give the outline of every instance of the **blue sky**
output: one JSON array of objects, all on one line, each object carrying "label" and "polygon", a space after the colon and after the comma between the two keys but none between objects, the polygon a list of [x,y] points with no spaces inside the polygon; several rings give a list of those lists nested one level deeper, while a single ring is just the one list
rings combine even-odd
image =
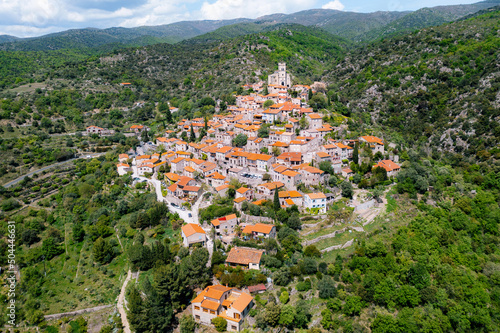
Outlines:
[{"label": "blue sky", "polygon": [[364,12],[385,11],[404,11],[441,5],[470,4],[480,0],[422,0],[418,1],[392,0],[244,0],[187,0],[183,1],[171,0],[0,0],[0,35],[5,34],[21,37],[37,36],[70,29],[90,27],[103,28],[120,26],[129,27],[166,24],[186,20],[201,20],[206,19],[215,20],[237,18],[241,17],[252,18],[275,13],[291,13],[303,10],[317,8],[324,8],[348,11]]}]

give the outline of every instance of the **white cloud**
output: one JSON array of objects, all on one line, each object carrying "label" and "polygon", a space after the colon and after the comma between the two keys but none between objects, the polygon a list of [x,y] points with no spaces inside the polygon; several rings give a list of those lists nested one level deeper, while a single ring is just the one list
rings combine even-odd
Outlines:
[{"label": "white cloud", "polygon": [[238,18],[254,18],[265,15],[277,13],[289,13],[311,8],[315,6],[316,0],[279,0],[275,1],[263,0],[256,0],[252,1],[244,0],[217,0],[212,3],[205,1],[200,10],[202,18],[216,20]]},{"label": "white cloud", "polygon": [[326,4],[322,6],[322,9],[330,9],[342,11],[345,7],[339,0],[333,0],[335,1],[331,1]]}]

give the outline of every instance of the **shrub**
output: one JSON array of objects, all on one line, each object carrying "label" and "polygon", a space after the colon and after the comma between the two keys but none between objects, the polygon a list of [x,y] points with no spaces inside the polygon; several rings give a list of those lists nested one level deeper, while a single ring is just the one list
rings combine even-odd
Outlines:
[{"label": "shrub", "polygon": [[215,327],[218,332],[222,332],[226,331],[227,327],[227,320],[221,317],[216,317],[211,320],[211,322]]}]

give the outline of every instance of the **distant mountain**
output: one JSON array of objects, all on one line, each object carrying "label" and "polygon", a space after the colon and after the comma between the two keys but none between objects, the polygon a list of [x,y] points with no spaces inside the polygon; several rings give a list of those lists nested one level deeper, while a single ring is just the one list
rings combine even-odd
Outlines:
[{"label": "distant mountain", "polygon": [[0,43],[13,42],[17,40],[19,40],[19,38],[14,36],[6,35],[0,35]]},{"label": "distant mountain", "polygon": [[408,14],[391,22],[385,26],[374,29],[358,37],[361,40],[372,40],[397,34],[402,34],[426,27],[435,26],[454,21],[463,17],[476,13],[480,11],[500,4],[500,0],[488,0],[477,3],[468,5],[440,6],[429,8],[423,8]]},{"label": "distant mountain", "polygon": [[197,42],[229,39],[238,36],[264,31],[275,25],[286,23],[318,27],[337,36],[357,42],[364,41],[371,41],[393,35],[405,33],[430,26],[434,26],[454,21],[460,18],[494,6],[500,2],[500,0],[489,0],[469,5],[443,6],[421,9],[414,12],[387,12],[361,13],[324,9],[317,9],[307,10],[291,14],[274,14],[260,17],[253,21],[227,25],[209,33],[192,38],[189,42]]},{"label": "distant mountain", "polygon": [[96,48],[101,51],[108,51],[113,49],[134,46],[142,46],[160,43],[173,43],[197,37],[190,42],[197,42],[226,39],[262,31],[271,26],[278,24],[298,24],[318,27],[337,36],[357,42],[362,41],[370,41],[396,34],[403,33],[431,26],[453,21],[481,10],[500,4],[500,0],[489,0],[469,5],[443,6],[421,9],[414,12],[385,12],[361,13],[324,9],[315,9],[302,11],[291,14],[275,14],[260,17],[254,20],[243,18],[230,20],[206,21],[186,21],[157,26],[145,26],[133,28],[118,28],[98,29],[94,28],[80,29],[75,29],[34,38],[18,38],[11,36],[0,36],[0,50],[17,51],[40,51],[66,49],[87,49]]},{"label": "distant mountain", "polygon": [[399,18],[403,17],[410,12],[383,12],[365,13],[347,12],[335,10],[323,9],[314,9],[298,12],[293,14],[285,15],[280,14],[261,17],[256,20],[258,21],[280,23],[297,23],[309,26],[311,25],[319,27],[335,35],[345,38],[353,40],[358,36],[374,29],[382,27]]},{"label": "distant mountain", "polygon": [[88,28],[84,29],[74,29],[33,38],[20,38],[16,40],[0,39],[0,50],[17,51],[39,51],[63,49],[86,48],[96,48],[107,49],[112,47],[137,46],[151,45],[158,43],[174,43],[215,30],[222,26],[251,21],[248,19],[232,19],[234,20],[200,21],[186,21],[157,26],[145,26],[134,28],[124,28],[116,27],[105,29]]}]

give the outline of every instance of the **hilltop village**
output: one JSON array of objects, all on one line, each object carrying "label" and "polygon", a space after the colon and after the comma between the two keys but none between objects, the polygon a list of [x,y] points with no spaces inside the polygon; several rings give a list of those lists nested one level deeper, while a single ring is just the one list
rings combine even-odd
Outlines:
[{"label": "hilltop village", "polygon": [[[284,211],[324,217],[330,205],[343,197],[337,184],[351,184],[354,172],[350,169],[354,158],[356,165],[364,159],[377,161],[371,167],[373,173],[382,173],[385,180],[395,177],[400,169],[396,157],[387,152],[388,143],[381,138],[373,136],[361,136],[354,140],[337,139],[344,126],[333,127],[324,120],[324,114],[316,113],[308,104],[309,97],[323,84],[317,83],[312,86],[291,84],[291,75],[286,72],[286,63],[280,63],[276,72],[269,77],[267,86],[264,82],[245,85],[244,89],[251,92],[247,95],[235,95],[236,103],[210,118],[181,119],[176,126],[165,131],[164,135],[153,138],[127,154],[120,154],[117,170],[120,175],[132,174],[135,184],[149,186],[156,192],[158,201],[165,202],[171,211],[177,212],[187,222],[181,227],[182,243],[185,247],[206,247],[212,255],[215,241],[219,241],[226,245],[234,244],[235,239],[241,244],[250,239],[260,241],[277,237],[273,219],[253,213],[261,206],[272,203]],[[218,316],[227,320],[227,330],[239,330],[253,303],[251,292],[266,289],[265,283],[249,287],[244,291],[217,285],[206,288],[192,302],[192,314],[196,322],[210,325]],[[241,267],[246,270],[261,268],[261,259],[265,251],[243,246],[233,246],[224,263],[232,267]],[[201,220],[199,214],[200,205],[206,207],[212,198],[232,197],[232,213],[206,221]],[[151,129],[146,126],[137,124],[130,127],[130,132],[140,137]],[[86,132],[107,135],[107,129],[90,126]],[[361,202],[352,202],[348,203],[354,208]]]}]

